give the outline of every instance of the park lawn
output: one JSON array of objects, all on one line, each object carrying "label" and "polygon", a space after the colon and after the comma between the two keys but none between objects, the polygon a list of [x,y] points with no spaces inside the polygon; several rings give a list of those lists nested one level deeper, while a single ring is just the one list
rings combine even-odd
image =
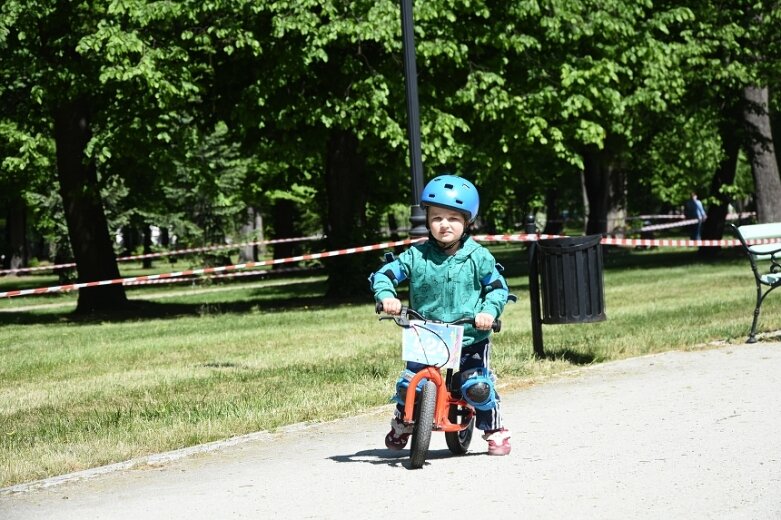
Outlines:
[{"label": "park lawn", "polygon": [[[323,300],[324,277],[308,276],[291,279],[127,290],[136,305],[132,314],[79,320],[70,314],[75,301],[72,297],[57,298],[64,306],[0,314],[0,487],[249,433],[307,421],[326,421],[387,405],[401,366],[398,344],[401,330],[390,323],[377,321],[370,295],[348,303]],[[525,252],[520,244],[491,248],[506,267],[510,286],[520,299],[505,309],[503,331],[495,336],[493,364],[505,392],[538,382],[576,366],[677,349],[692,349],[745,341],[751,322],[755,294],[752,276],[745,258],[727,252],[717,261],[701,262],[692,251],[632,251],[613,248],[606,252],[605,291],[607,320],[599,323],[543,326],[546,357],[533,357],[528,284],[525,274]],[[763,331],[781,330],[781,299],[772,294],[765,302],[759,327]],[[3,306],[35,305],[39,301],[27,297]],[[508,418],[508,423],[521,423],[525,418]],[[385,432],[377,431],[378,444]]]}]

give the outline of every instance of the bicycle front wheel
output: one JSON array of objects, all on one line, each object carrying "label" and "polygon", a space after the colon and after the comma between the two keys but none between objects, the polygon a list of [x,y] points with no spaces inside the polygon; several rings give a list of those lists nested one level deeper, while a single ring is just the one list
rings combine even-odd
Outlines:
[{"label": "bicycle front wheel", "polygon": [[424,464],[430,443],[433,426],[436,403],[436,398],[437,388],[434,382],[428,381],[423,385],[418,406],[416,407],[415,422],[412,439],[410,456],[411,460],[411,468],[416,469],[421,468]]}]

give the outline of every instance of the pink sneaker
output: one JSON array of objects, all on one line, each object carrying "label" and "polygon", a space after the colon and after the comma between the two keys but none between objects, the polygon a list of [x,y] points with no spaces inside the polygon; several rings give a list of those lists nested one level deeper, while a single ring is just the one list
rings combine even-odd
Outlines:
[{"label": "pink sneaker", "polygon": [[413,432],[413,424],[406,425],[400,418],[395,417],[391,419],[391,431],[385,436],[385,444],[388,449],[395,450],[400,450],[404,449],[410,436]]},{"label": "pink sneaker", "polygon": [[485,434],[481,437],[488,442],[488,455],[502,456],[507,455],[511,452],[511,447],[510,442],[511,434],[509,430],[503,429],[485,431]]}]

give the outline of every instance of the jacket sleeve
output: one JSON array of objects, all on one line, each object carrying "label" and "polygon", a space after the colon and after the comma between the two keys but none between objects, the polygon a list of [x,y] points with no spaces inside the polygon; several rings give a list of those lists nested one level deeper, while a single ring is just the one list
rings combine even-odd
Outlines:
[{"label": "jacket sleeve", "polygon": [[386,298],[397,297],[396,287],[402,282],[407,279],[407,268],[401,259],[407,252],[401,254],[401,256],[383,266],[369,277],[371,289],[374,294],[375,301],[381,301]]},{"label": "jacket sleeve", "polygon": [[478,312],[484,312],[493,315],[496,319],[501,315],[507,302],[510,297],[509,288],[502,273],[503,269],[501,265],[497,263],[491,254],[486,249],[486,253],[480,263],[480,281],[483,293],[483,300],[482,305]]}]

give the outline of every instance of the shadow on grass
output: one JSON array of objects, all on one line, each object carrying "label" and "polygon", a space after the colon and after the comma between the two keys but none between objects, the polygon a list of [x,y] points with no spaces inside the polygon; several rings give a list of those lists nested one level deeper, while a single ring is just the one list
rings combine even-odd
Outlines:
[{"label": "shadow on grass", "polygon": [[711,264],[745,257],[744,253],[737,248],[702,248],[702,251],[694,249],[671,251],[661,251],[657,249],[633,249],[615,246],[603,246],[605,269],[641,268],[646,269],[678,267],[699,264]]},{"label": "shadow on grass", "polygon": [[574,365],[587,365],[595,363],[598,359],[591,353],[587,353],[579,352],[568,349],[562,349],[564,350],[545,351],[543,358],[550,361],[565,361]]},{"label": "shadow on grass", "polygon": [[0,325],[27,325],[65,323],[79,324],[116,323],[156,319],[175,319],[183,317],[192,317],[225,314],[243,314],[260,311],[272,313],[281,313],[294,309],[320,310],[342,305],[370,305],[371,295],[343,298],[329,298],[322,296],[301,296],[276,299],[267,294],[263,294],[237,301],[215,301],[191,303],[154,301],[133,299],[129,301],[125,307],[114,311],[85,314],[74,312],[5,311],[0,313]]}]

